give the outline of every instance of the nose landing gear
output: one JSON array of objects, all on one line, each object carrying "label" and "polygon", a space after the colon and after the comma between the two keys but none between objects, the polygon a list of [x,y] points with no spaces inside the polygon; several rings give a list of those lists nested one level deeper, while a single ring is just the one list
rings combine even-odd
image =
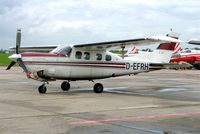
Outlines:
[{"label": "nose landing gear", "polygon": [[42,94],[46,93],[47,89],[45,85],[45,83],[43,84],[42,85],[38,87],[38,91],[41,95]]}]

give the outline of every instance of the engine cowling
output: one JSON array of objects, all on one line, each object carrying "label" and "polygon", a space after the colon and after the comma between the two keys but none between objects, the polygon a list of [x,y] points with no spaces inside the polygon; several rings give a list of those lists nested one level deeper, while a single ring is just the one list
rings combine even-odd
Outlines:
[{"label": "engine cowling", "polygon": [[41,71],[33,72],[30,77],[35,80],[44,81],[51,81],[55,80],[53,77],[49,76],[48,70],[39,70]]}]

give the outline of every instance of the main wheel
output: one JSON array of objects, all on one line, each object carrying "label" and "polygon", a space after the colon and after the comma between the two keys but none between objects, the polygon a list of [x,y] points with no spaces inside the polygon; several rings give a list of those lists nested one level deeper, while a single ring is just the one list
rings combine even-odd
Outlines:
[{"label": "main wheel", "polygon": [[64,91],[68,91],[70,89],[70,85],[69,82],[64,81],[61,85],[61,89]]},{"label": "main wheel", "polygon": [[39,85],[38,92],[42,94],[46,93],[47,89],[45,85],[44,84],[40,86]]},{"label": "main wheel", "polygon": [[103,91],[103,85],[100,83],[96,83],[93,88],[93,91],[96,93],[102,93]]}]

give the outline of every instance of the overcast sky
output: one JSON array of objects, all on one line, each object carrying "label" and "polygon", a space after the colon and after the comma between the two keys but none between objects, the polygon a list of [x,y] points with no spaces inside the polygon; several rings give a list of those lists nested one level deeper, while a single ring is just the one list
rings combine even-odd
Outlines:
[{"label": "overcast sky", "polygon": [[8,48],[15,45],[16,28],[22,28],[22,46],[26,46],[68,44],[95,42],[143,37],[154,35],[167,34],[172,27],[174,31],[181,33],[180,39],[185,40],[192,38],[200,38],[200,0],[124,0],[0,0],[0,42],[1,48]]}]

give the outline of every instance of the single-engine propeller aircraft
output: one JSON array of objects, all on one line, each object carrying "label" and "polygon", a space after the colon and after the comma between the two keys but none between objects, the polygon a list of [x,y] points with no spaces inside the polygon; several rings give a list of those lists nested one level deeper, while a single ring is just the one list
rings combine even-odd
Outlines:
[{"label": "single-engine propeller aircraft", "polygon": [[[18,28],[16,39],[16,53],[8,57],[12,60],[12,61],[6,70],[10,69],[16,62],[23,69],[27,76],[29,78],[43,82],[43,83],[38,89],[39,93],[46,93],[46,85],[49,81],[60,80],[64,80],[61,85],[62,91],[68,91],[70,88],[70,81],[83,80],[87,80],[92,81],[96,79],[100,79],[140,73],[147,72],[155,70],[162,69],[163,58],[159,56],[170,58],[175,47],[174,42],[180,42],[180,40],[165,36],[154,36],[147,38],[143,38],[124,40],[113,41],[96,43],[82,44],[67,46],[58,47],[53,50],[49,53],[42,53],[28,52],[20,53],[21,34],[21,30]],[[144,62],[129,60],[125,60],[123,56],[121,57],[111,53],[108,50],[114,47],[121,47],[123,51],[125,47],[132,45],[136,46],[152,44],[153,43],[165,43],[159,49],[156,57],[154,56],[156,59],[149,59],[149,61]],[[94,93],[99,93],[103,92],[103,85],[100,83],[95,83],[93,89]],[[160,61],[155,63],[154,61]],[[170,62],[169,61],[164,62]]]}]

